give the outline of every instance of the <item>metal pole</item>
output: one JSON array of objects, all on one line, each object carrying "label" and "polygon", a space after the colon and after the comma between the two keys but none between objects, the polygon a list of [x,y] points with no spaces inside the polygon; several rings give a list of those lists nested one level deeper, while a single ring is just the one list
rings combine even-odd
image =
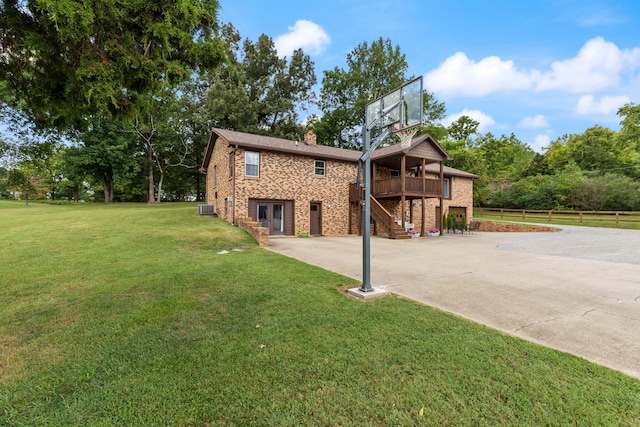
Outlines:
[{"label": "metal pole", "polygon": [[[370,195],[371,173],[371,155],[366,155],[364,163],[363,196],[364,200],[363,207],[363,228],[362,232],[363,240],[363,264],[362,285],[359,291],[366,292],[373,291],[370,279]],[[370,147],[370,130],[365,127],[363,149],[363,153],[369,153]]]}]

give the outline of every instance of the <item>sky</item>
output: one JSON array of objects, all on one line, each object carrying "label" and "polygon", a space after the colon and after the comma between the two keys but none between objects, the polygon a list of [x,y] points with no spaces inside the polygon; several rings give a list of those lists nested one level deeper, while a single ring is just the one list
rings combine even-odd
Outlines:
[{"label": "sky", "polygon": [[274,40],[279,55],[289,57],[295,49],[302,48],[314,63],[318,82],[322,81],[325,71],[338,67],[346,70],[346,55],[363,42],[370,43],[380,38],[388,39],[406,55],[409,76],[423,76],[424,88],[447,106],[446,126],[464,114],[480,122],[480,133],[490,132],[496,136],[512,134],[539,153],[551,142],[565,134],[578,134],[597,124],[618,131],[620,119],[616,110],[627,103],[640,104],[640,0],[438,0],[326,0],[311,2],[284,0],[221,0],[220,21],[234,24],[243,39],[257,40],[262,33]]}]

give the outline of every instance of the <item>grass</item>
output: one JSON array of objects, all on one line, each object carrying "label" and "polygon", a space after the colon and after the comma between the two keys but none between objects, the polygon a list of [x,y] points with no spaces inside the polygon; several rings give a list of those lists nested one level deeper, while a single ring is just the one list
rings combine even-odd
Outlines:
[{"label": "grass", "polygon": [[550,222],[548,212],[538,212],[527,211],[523,219],[522,211],[512,210],[505,210],[503,215],[497,210],[486,209],[482,210],[476,208],[474,211],[474,219],[479,220],[519,222],[533,223],[555,225],[568,225],[609,228],[630,229],[640,230],[640,214],[637,212],[621,212],[619,216],[619,220],[616,224],[616,217],[614,213],[604,213],[600,214],[592,212],[584,212],[581,219],[579,210],[575,212],[569,211],[554,211]]},{"label": "grass", "polygon": [[345,297],[340,288],[358,285],[353,280],[258,248],[248,234],[217,219],[198,216],[195,204],[133,205],[25,205],[0,200],[0,426],[117,425],[217,425],[640,425],[640,382],[621,373],[498,332],[432,308],[395,296],[364,304]]}]

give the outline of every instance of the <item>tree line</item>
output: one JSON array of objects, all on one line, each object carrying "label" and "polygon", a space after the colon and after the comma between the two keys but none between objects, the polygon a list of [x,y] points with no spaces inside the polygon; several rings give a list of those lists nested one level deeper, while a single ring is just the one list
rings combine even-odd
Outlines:
[{"label": "tree line", "polygon": [[[217,0],[180,0],[167,7],[151,2],[92,2],[92,6],[73,7],[74,0],[48,2],[12,0],[0,2],[0,159],[0,195],[18,194],[26,199],[121,201],[204,200],[205,180],[200,168],[211,127],[217,127],[302,141],[305,130],[313,129],[320,144],[359,150],[366,103],[412,79],[404,53],[387,38],[361,43],[347,54],[346,67],[324,71],[319,85],[311,58],[300,48],[287,57],[279,57],[272,38],[264,34],[255,41],[244,39],[231,23],[219,23]],[[479,134],[478,123],[465,115],[447,127],[440,124],[446,115],[446,106],[431,93],[424,91],[424,125],[419,132],[432,134],[455,159],[448,165],[479,175],[474,188],[475,205],[543,209],[558,208],[640,210],[640,107],[630,103],[620,109],[621,131],[595,126],[581,134],[561,136],[538,154],[514,135]]]},{"label": "tree line", "polygon": [[633,210],[640,211],[640,106],[629,104],[619,108],[618,114],[621,118],[621,129],[616,131],[597,125],[587,129],[581,134],[564,135],[551,142],[542,153],[538,153],[512,135],[496,137],[490,133],[477,134],[477,123],[465,116],[453,123],[443,145],[454,158],[451,166],[475,173],[482,177],[474,183],[474,202],[476,206],[497,207],[521,209]]}]

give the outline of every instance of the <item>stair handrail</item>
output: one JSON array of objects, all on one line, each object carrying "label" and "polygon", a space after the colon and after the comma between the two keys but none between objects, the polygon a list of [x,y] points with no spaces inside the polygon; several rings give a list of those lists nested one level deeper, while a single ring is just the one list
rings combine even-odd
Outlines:
[{"label": "stair handrail", "polygon": [[373,195],[370,196],[371,202],[371,213],[375,218],[379,219],[380,223],[388,234],[391,234],[392,230],[391,225],[393,222],[393,218],[391,214],[377,201]]}]

